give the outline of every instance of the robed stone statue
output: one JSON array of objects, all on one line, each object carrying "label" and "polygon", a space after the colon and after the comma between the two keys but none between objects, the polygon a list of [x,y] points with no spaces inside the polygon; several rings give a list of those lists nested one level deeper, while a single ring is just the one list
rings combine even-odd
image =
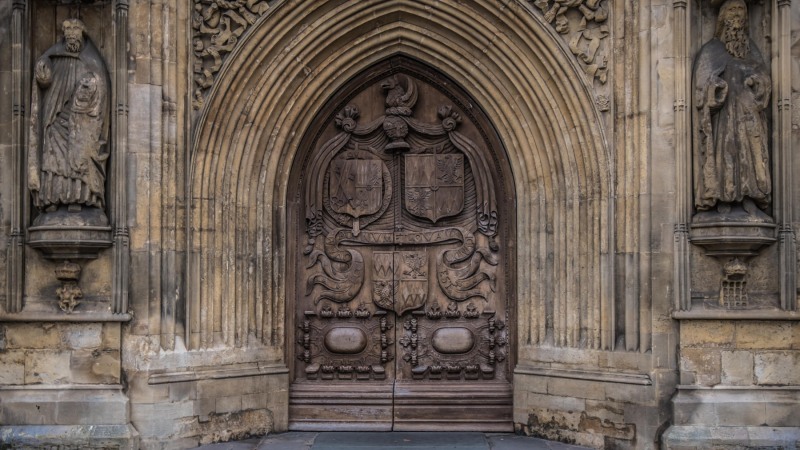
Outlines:
[{"label": "robed stone statue", "polygon": [[721,213],[729,211],[731,206],[740,206],[751,216],[766,216],[760,211],[770,206],[772,188],[769,149],[769,129],[766,114],[771,92],[770,78],[761,54],[749,35],[747,4],[742,0],[726,0],[720,8],[714,37],[703,46],[696,58],[693,73],[694,100],[693,132],[695,207],[700,212],[716,208]]},{"label": "robed stone statue", "polygon": [[63,21],[63,37],[37,60],[34,69],[34,82],[32,87],[31,128],[29,151],[29,172],[28,181],[34,204],[44,215],[64,208],[70,212],[79,212],[83,208],[94,209],[94,213],[86,217],[100,217],[104,220],[106,165],[109,153],[107,144],[110,110],[110,79],[105,65],[96,47],[86,35],[84,25],[78,18]]}]

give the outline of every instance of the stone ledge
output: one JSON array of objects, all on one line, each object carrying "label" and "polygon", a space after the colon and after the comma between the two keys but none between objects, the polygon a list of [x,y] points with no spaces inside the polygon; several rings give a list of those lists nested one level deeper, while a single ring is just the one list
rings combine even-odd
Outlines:
[{"label": "stone ledge", "polygon": [[282,374],[288,374],[289,370],[286,366],[280,364],[260,365],[255,364],[243,366],[241,365],[231,367],[200,369],[186,371],[158,373],[150,375],[148,382],[149,385],[204,380],[209,379],[220,379]]},{"label": "stone ledge", "polygon": [[800,439],[800,427],[713,427],[691,426],[671,426],[662,437],[662,449],[667,450],[679,450],[701,448],[713,448],[721,450],[751,448],[780,448],[784,450],[797,450]]},{"label": "stone ledge", "polygon": [[681,386],[672,401],[673,407],[673,418],[675,426],[720,427],[792,427],[800,429],[800,415],[796,414],[800,407],[800,386],[792,387],[759,387],[755,386],[734,388],[715,388],[697,389]]},{"label": "stone ledge", "polygon": [[0,421],[3,425],[20,427],[35,424],[46,426],[94,426],[94,424],[107,425],[127,425],[130,421],[128,409],[128,398],[119,388],[115,389],[92,388],[76,389],[72,386],[61,389],[47,386],[49,388],[39,389],[28,387],[20,389],[8,388],[3,389],[0,404]]},{"label": "stone ledge", "polygon": [[645,374],[627,373],[609,371],[591,370],[561,369],[522,365],[518,365],[514,370],[514,374],[542,376],[554,378],[563,378],[607,382],[648,386],[652,385],[652,381],[649,375]]},{"label": "stone ledge", "polygon": [[122,425],[76,425],[72,426],[36,425],[0,426],[0,441],[4,448],[15,449],[32,449],[57,448],[61,450],[96,449],[106,449],[111,448],[123,450],[135,450],[139,448],[139,435],[135,428],[129,424]]},{"label": "stone ledge", "polygon": [[800,312],[794,311],[772,310],[725,310],[694,309],[687,311],[675,311],[671,314],[673,319],[682,320],[762,320],[795,321],[800,320]]},{"label": "stone ledge", "polygon": [[24,311],[17,313],[10,313],[0,312],[0,322],[127,322],[131,320],[132,316],[126,313],[120,314],[116,314],[109,312],[81,311],[77,309],[70,314],[63,313],[31,312]]}]

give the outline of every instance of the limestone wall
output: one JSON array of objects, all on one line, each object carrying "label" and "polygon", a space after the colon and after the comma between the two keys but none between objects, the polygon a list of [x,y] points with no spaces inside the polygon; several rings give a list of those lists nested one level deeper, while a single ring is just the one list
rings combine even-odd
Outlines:
[{"label": "limestone wall", "polygon": [[[291,247],[286,241],[288,227],[298,225],[286,212],[295,188],[287,183],[303,134],[331,96],[351,78],[398,53],[423,62],[459,84],[487,114],[504,146],[513,175],[517,209],[512,216],[516,250],[514,304],[508,311],[513,345],[514,425],[519,432],[600,448],[634,448],[781,445],[797,437],[800,358],[796,279],[800,158],[793,154],[800,140],[800,1],[750,1],[752,37],[767,58],[773,83],[770,122],[776,240],[748,259],[749,305],[735,310],[719,305],[724,262],[692,242],[692,93],[691,73],[695,56],[714,31],[716,10],[707,0],[599,0],[566,7],[554,0],[470,1],[252,1],[236,7],[208,1],[116,0],[105,2],[49,2],[16,0],[0,2],[0,62],[0,120],[0,443],[5,444],[180,448],[287,429],[290,368],[297,352],[291,320],[295,299],[286,298]],[[26,185],[26,153],[33,62],[57,40],[61,20],[79,15],[109,68],[113,89],[107,192],[113,245],[82,264],[84,298],[71,315],[58,309],[53,261],[25,243],[34,212]],[[69,430],[72,441],[57,437]]]}]

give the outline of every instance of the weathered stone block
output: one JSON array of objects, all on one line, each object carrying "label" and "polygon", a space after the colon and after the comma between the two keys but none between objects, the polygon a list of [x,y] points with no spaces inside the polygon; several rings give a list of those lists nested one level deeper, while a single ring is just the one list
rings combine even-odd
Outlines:
[{"label": "weathered stone block", "polygon": [[785,351],[781,352],[758,352],[755,356],[755,371],[756,383],[760,385],[800,385],[800,351]]},{"label": "weathered stone block", "polygon": [[748,351],[721,351],[721,366],[722,370],[721,383],[727,385],[741,386],[754,384],[754,363],[753,354]]},{"label": "weathered stone block", "polygon": [[169,383],[168,385],[170,401],[177,401],[192,400],[197,397],[196,386],[196,382],[185,382]]},{"label": "weathered stone block", "polygon": [[735,323],[724,321],[718,321],[706,320],[704,321],[682,321],[680,331],[681,347],[733,347],[735,340]]},{"label": "weathered stone block", "polygon": [[118,322],[110,322],[102,324],[101,338],[102,342],[100,347],[107,349],[121,349],[121,324]]},{"label": "weathered stone block", "polygon": [[548,379],[548,394],[554,396],[562,396],[575,397],[594,400],[605,400],[607,396],[605,389],[607,384],[599,381],[581,380],[566,378],[557,378],[553,377]]},{"label": "weathered stone block", "polygon": [[770,349],[775,350],[786,349],[790,349],[799,344],[794,340],[797,335],[798,322],[750,321],[742,321],[736,323],[736,338],[735,343],[737,348],[744,349]]},{"label": "weathered stone block", "polygon": [[640,404],[646,404],[654,400],[654,394],[655,388],[652,386],[617,383],[607,383],[605,387],[606,398],[613,401]]},{"label": "weathered stone block", "polygon": [[21,350],[7,350],[9,351],[0,352],[0,385],[19,385],[24,384],[25,371],[24,367],[25,357],[25,352]]},{"label": "weathered stone block", "polygon": [[71,382],[72,373],[70,367],[71,351],[45,350],[30,350],[26,352],[25,365],[25,384],[63,384]]},{"label": "weathered stone block", "polygon": [[116,384],[120,382],[120,355],[118,350],[109,350],[105,351],[83,349],[71,351],[70,365],[71,377],[72,382],[79,383]]},{"label": "weathered stone block", "polygon": [[67,348],[74,349],[94,349],[102,347],[102,324],[86,324],[69,324],[72,326],[67,326],[61,327],[62,338]]},{"label": "weathered stone block", "polygon": [[58,349],[63,347],[62,338],[59,327],[50,323],[45,324],[13,323],[15,324],[5,324],[7,348],[12,349]]},{"label": "weathered stone block", "polygon": [[235,412],[242,410],[242,395],[237,395],[235,396],[220,397],[216,399],[215,413],[220,414]]},{"label": "weathered stone block", "polygon": [[262,409],[267,407],[268,394],[246,394],[241,396],[241,410]]},{"label": "weathered stone block", "polygon": [[681,381],[683,382],[683,372],[690,372],[694,374],[694,384],[708,386],[712,386],[720,383],[721,377],[721,356],[720,351],[715,349],[695,348],[683,348],[680,352]]}]

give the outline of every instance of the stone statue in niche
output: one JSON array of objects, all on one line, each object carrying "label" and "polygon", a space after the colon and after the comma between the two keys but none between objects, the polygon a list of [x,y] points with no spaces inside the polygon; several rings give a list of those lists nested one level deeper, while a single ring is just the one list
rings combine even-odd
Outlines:
[{"label": "stone statue in niche", "polygon": [[[770,171],[769,128],[766,112],[770,102],[771,80],[761,53],[749,35],[747,5],[744,0],[725,0],[719,10],[714,37],[703,46],[696,57],[693,74],[694,104],[693,118],[694,200],[696,211],[690,229],[690,242],[706,249],[706,254],[718,258],[723,267],[719,303],[723,308],[744,308],[748,307],[747,283],[748,259],[757,255],[760,249],[774,242],[775,223],[767,213],[771,204],[772,184]],[[714,0],[712,6],[722,2]]]},{"label": "stone statue in niche", "polygon": [[695,61],[693,79],[695,100],[694,141],[695,167],[695,206],[698,211],[707,211],[716,207],[720,213],[726,213],[730,207],[740,205],[750,216],[765,219],[763,211],[770,206],[772,188],[769,151],[769,127],[765,111],[770,102],[771,80],[759,49],[750,38],[748,31],[748,12],[745,0],[726,0],[720,9],[714,37],[702,47]]},{"label": "stone statue in niche", "polygon": [[76,212],[85,207],[103,210],[105,201],[106,162],[108,158],[107,140],[109,119],[109,76],[102,58],[91,40],[86,37],[84,24],[79,19],[68,19],[63,22],[64,37],[41,56],[34,66],[34,86],[32,90],[32,118],[28,181],[34,204],[42,213],[54,212],[63,207]]},{"label": "stone statue in niche", "polygon": [[56,292],[61,310],[71,313],[82,294],[77,284],[81,268],[69,259],[96,258],[100,250],[111,246],[111,229],[105,212],[106,168],[109,152],[107,141],[110,121],[110,78],[105,64],[97,48],[87,36],[84,24],[79,19],[68,19],[62,23],[63,37],[39,57],[34,67],[31,104],[31,123],[28,153],[28,185],[37,214],[29,230],[29,245],[40,250],[46,258],[63,261],[55,271],[56,277],[64,283]]}]

